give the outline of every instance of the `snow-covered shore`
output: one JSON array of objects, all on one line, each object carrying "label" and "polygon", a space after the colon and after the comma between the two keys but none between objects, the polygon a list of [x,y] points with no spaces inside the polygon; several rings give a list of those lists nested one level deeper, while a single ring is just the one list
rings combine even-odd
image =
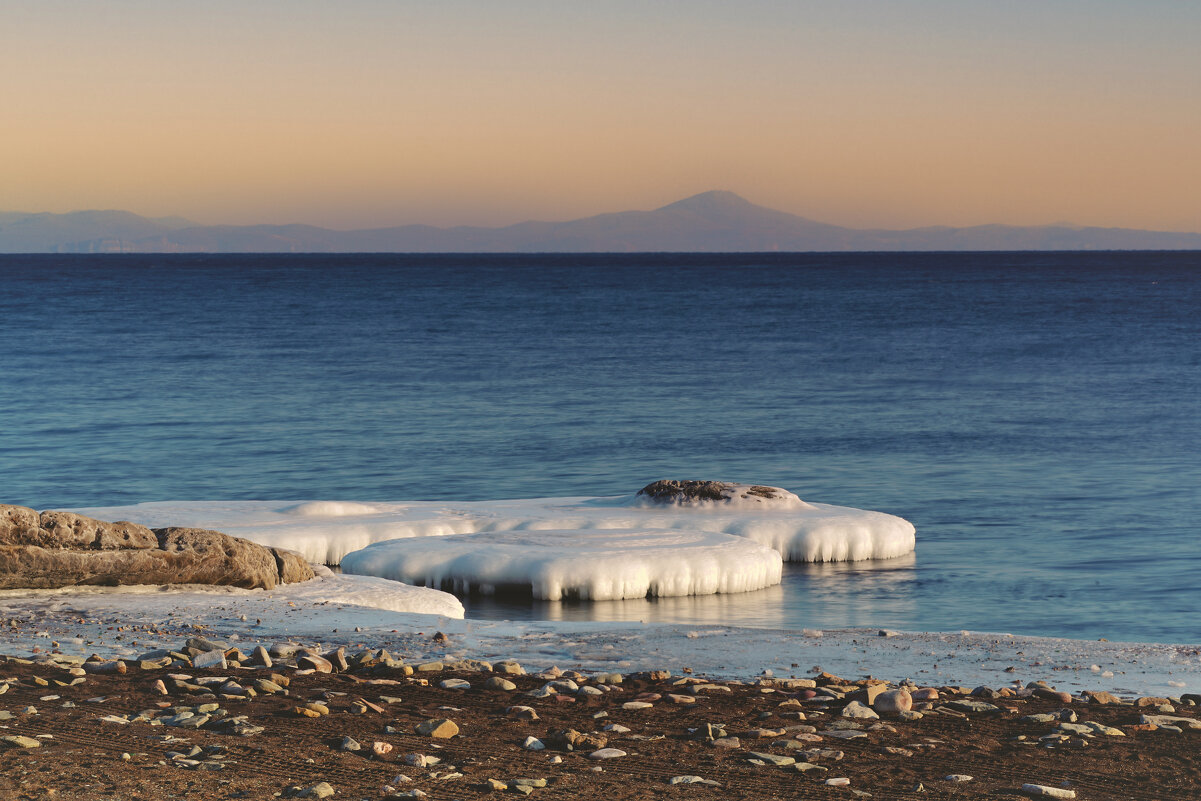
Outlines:
[{"label": "snow-covered shore", "polygon": [[[999,685],[1043,679],[1065,690],[1098,689],[1124,694],[1173,696],[1201,689],[1201,650],[1195,645],[1124,643],[972,633],[881,632],[877,629],[779,630],[717,626],[533,621],[486,621],[458,618],[452,605],[423,615],[362,605],[385,601],[366,590],[348,593],[338,577],[325,576],[287,593],[210,588],[124,588],[2,592],[0,598],[0,653],[26,655],[57,649],[73,655],[132,656],[160,647],[176,647],[180,638],[196,632],[244,644],[278,642],[388,648],[409,658],[513,658],[530,665],[625,671],[658,668],[734,678],[756,676],[769,669],[777,676],[808,676],[815,668],[853,677],[868,675],[895,680],[911,678],[923,685]],[[445,642],[432,638],[438,630],[446,635]]]}]

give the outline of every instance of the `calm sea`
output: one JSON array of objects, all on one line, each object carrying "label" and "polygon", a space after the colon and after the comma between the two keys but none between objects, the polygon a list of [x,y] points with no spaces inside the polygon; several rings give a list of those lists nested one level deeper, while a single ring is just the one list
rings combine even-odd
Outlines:
[{"label": "calm sea", "polygon": [[815,628],[857,625],[926,630],[968,629],[1118,640],[1201,642],[1201,254],[1195,253],[993,254],[397,256],[0,256],[0,501],[44,508],[187,499],[481,499],[629,493],[656,478],[723,478],[784,486],[806,499],[882,510],[906,517],[918,527],[918,550],[912,559],[847,566],[793,567],[780,587],[742,596],[573,605],[472,601],[469,614],[481,616],[672,620]]}]

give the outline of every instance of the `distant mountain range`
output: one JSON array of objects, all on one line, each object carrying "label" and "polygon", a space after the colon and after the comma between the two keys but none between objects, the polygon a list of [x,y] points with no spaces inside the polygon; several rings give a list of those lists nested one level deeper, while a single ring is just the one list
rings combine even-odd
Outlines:
[{"label": "distant mountain range", "polygon": [[422,225],[343,231],[301,225],[200,226],[181,218],[147,218],[123,211],[82,211],[65,214],[0,212],[0,253],[333,252],[683,252],[1105,250],[1201,250],[1201,234],[1057,225],[1032,227],[989,225],[962,228],[932,227],[901,230],[857,229],[827,224],[753,204],[731,192],[712,190],[654,210],[611,213],[563,222],[526,222],[499,228],[473,227],[440,228]]}]

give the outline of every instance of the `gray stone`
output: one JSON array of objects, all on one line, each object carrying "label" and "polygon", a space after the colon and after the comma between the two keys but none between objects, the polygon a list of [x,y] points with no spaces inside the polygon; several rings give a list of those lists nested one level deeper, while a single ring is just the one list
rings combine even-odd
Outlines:
[{"label": "gray stone", "polygon": [[960,700],[955,700],[946,702],[946,706],[954,710],[966,713],[975,714],[999,714],[1001,711],[999,707],[985,702],[965,699]]},{"label": "gray stone", "polygon": [[192,660],[193,667],[200,669],[210,668],[225,669],[227,664],[224,654],[221,650],[209,650],[196,655]]},{"label": "gray stone", "polygon": [[797,760],[791,756],[783,756],[762,752],[747,752],[746,757],[752,759],[756,759],[771,765],[780,767],[789,766],[795,764]]},{"label": "gray stone", "polygon": [[588,758],[595,760],[603,760],[623,757],[627,755],[626,752],[616,748],[602,748],[588,754]]},{"label": "gray stone", "polygon": [[878,719],[879,715],[869,707],[857,701],[852,701],[844,707],[840,713],[842,717],[857,719]]}]

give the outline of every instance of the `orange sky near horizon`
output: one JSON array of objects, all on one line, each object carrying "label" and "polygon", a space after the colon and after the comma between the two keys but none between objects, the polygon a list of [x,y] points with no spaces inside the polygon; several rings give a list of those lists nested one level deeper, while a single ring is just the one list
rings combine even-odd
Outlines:
[{"label": "orange sky near horizon", "polygon": [[339,229],[417,223],[494,225],[659,206],[708,189],[730,189],[754,202],[827,222],[860,227],[1072,223],[1201,232],[1201,3],[1062,0],[1055,3],[932,0],[793,3],[771,0],[634,3],[353,0],[335,5],[307,0],[177,4],[123,0],[103,4],[51,0],[7,5],[0,20],[0,146],[0,211],[57,211],[119,207],[149,216],[180,215],[205,224],[305,222]]}]

